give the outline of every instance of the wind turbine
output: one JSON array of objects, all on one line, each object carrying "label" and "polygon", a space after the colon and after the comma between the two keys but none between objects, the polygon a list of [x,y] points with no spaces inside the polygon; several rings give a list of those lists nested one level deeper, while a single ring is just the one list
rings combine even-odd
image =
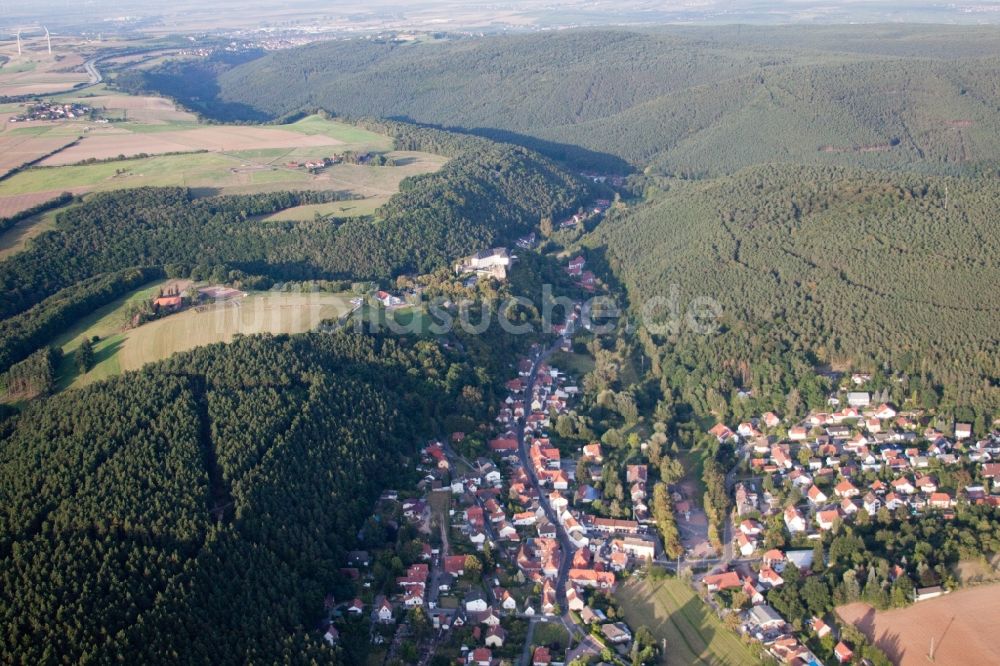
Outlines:
[{"label": "wind turbine", "polygon": [[51,41],[49,32],[47,28],[43,26],[44,31],[45,29],[45,34],[47,42],[48,50],[48,54],[52,55],[52,52]]},{"label": "wind turbine", "polygon": [[21,44],[21,38],[20,40],[21,32],[22,30],[19,28],[16,35],[18,53],[19,57],[22,53]]}]

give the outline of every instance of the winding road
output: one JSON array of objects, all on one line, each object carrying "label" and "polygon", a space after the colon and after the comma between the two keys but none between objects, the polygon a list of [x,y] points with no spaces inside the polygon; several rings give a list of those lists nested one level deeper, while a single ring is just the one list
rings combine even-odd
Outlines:
[{"label": "winding road", "polygon": [[103,77],[96,66],[97,60],[96,58],[92,58],[84,63],[84,67],[86,72],[90,78],[90,81],[87,87],[95,85],[103,81]]}]

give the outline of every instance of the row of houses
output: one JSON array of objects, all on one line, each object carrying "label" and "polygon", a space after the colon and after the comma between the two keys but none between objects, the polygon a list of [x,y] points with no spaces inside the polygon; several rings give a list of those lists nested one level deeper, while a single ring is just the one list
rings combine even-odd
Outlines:
[{"label": "row of houses", "polygon": [[[517,363],[517,376],[507,383],[507,394],[497,416],[497,434],[488,443],[490,451],[501,466],[500,485],[508,501],[522,509],[505,518],[519,534],[512,561],[524,579],[540,585],[541,593],[536,608],[519,608],[518,613],[553,615],[558,611],[557,578],[563,558],[570,557],[566,588],[566,610],[577,612],[586,621],[598,622],[602,636],[607,643],[621,645],[632,641],[631,630],[623,622],[611,623],[587,603],[588,595],[595,590],[613,591],[616,583],[616,574],[655,557],[657,543],[646,535],[646,528],[637,521],[608,519],[590,514],[585,509],[597,497],[588,479],[576,479],[577,460],[567,456],[548,438],[552,415],[565,414],[578,391],[571,379],[557,368],[541,362],[536,368],[528,358]],[[584,446],[580,454],[588,464],[599,466],[604,460],[599,442]],[[637,489],[644,489],[646,467],[629,469],[629,479]],[[527,468],[521,462],[517,432],[519,424],[524,430]],[[581,312],[578,307],[570,316],[565,333],[570,333]],[[560,533],[566,533],[572,553],[564,553]],[[552,522],[542,503],[543,496],[557,521]]]},{"label": "row of houses", "polygon": [[[813,411],[801,420],[789,424],[772,411],[733,427],[720,423],[709,430],[719,441],[733,444],[748,463],[752,477],[736,483],[733,492],[736,521],[733,546],[744,558],[759,558],[759,568],[745,563],[731,569],[727,566],[704,577],[704,588],[713,595],[740,589],[752,604],[741,616],[741,631],[761,643],[776,660],[785,663],[820,663],[779,613],[765,602],[766,591],[783,584],[782,571],[791,564],[808,576],[813,550],[761,552],[764,527],[757,517],[779,513],[790,536],[816,537],[863,512],[874,517],[880,510],[937,511],[947,520],[957,501],[1000,504],[1000,461],[1000,436],[998,432],[973,442],[971,424],[955,423],[951,437],[926,424],[927,414],[903,410],[862,390],[830,398],[831,411]],[[959,488],[942,488],[934,470],[953,466],[978,466],[978,481]],[[786,503],[759,483],[762,477],[771,477],[774,487],[789,485],[801,492],[801,502]],[[840,640],[833,653],[839,663],[849,663],[854,657],[851,647]],[[820,618],[813,618],[809,627],[821,638],[834,631]],[[928,598],[941,590],[918,590],[917,599]],[[865,377],[851,378],[854,385],[864,385]],[[907,575],[898,566],[891,575]]]},{"label": "row of houses", "polygon": [[[884,507],[891,511],[903,508],[912,511],[934,510],[948,512],[958,500],[1000,504],[1000,494],[988,493],[986,485],[995,485],[1000,475],[1000,464],[985,462],[1000,456],[1000,435],[996,434],[973,443],[954,441],[933,427],[921,427],[919,414],[899,411],[890,404],[883,403],[865,410],[851,405],[832,413],[814,412],[787,430],[787,438],[776,437],[783,420],[770,411],[733,429],[721,423],[709,430],[721,442],[731,442],[743,452],[753,477],[769,477],[778,485],[788,482],[803,494],[801,505],[779,507],[779,499],[754,483],[736,483],[733,501],[739,518],[757,512],[767,516],[783,509],[785,526],[792,535],[825,531],[863,511],[872,517]],[[948,491],[940,487],[932,468],[962,465],[980,462],[983,482]],[[756,550],[755,535],[735,532],[735,547],[747,557]],[[852,401],[863,403],[868,393]],[[960,423],[955,431],[965,432]]]},{"label": "row of houses", "polygon": [[[766,603],[767,591],[785,584],[781,574],[787,566],[795,567],[804,575],[809,575],[813,554],[811,550],[783,551],[779,549],[771,549],[762,555],[760,569],[756,571],[745,565],[732,569],[727,565],[703,578],[702,583],[710,596],[741,591],[749,601],[749,609],[735,612],[739,615],[739,631],[759,643],[778,663],[795,664],[821,664],[821,660],[806,646],[805,642],[775,608]],[[849,663],[853,658],[853,650],[841,640],[834,648],[834,655],[839,663]],[[810,627],[817,636],[822,638],[832,633],[833,629],[818,617],[812,617]]]}]

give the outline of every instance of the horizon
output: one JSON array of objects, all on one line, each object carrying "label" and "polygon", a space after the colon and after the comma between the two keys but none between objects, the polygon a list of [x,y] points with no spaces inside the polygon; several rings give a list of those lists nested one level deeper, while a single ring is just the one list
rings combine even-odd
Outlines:
[{"label": "horizon", "polygon": [[811,0],[755,0],[683,2],[666,5],[645,0],[632,0],[622,3],[569,0],[555,4],[532,0],[515,0],[502,6],[482,1],[457,3],[452,0],[422,0],[418,2],[387,0],[331,6],[319,0],[249,0],[245,2],[218,0],[208,3],[180,0],[167,7],[151,0],[91,0],[85,4],[59,0],[39,0],[30,4],[0,0],[0,29],[7,31],[42,25],[69,33],[213,33],[236,31],[309,32],[315,34],[347,32],[366,33],[390,31],[441,32],[515,32],[603,26],[642,27],[656,26],[793,25],[831,26],[836,25],[918,24],[933,25],[1000,25],[1000,1],[943,4],[926,0],[899,2],[864,1],[832,4]]}]

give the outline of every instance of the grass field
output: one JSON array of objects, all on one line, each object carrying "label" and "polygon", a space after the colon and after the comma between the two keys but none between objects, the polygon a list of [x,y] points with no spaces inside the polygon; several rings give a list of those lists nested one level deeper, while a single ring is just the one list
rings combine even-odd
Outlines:
[{"label": "grass field", "polygon": [[935,642],[935,664],[980,664],[997,663],[997,657],[1000,653],[1000,632],[995,631],[995,619],[1000,611],[1000,585],[984,585],[973,588],[957,591],[942,597],[916,603],[906,608],[878,612],[866,603],[856,603],[836,608],[841,620],[855,625],[881,648],[898,666],[914,666],[928,663],[927,655],[932,637]]},{"label": "grass field", "polygon": [[694,664],[718,666],[738,666],[760,663],[735,634],[725,628],[712,612],[682,580],[671,578],[656,582],[633,578],[620,586],[616,594],[629,625],[634,629],[644,625],[649,628],[658,641],[666,638],[667,645],[662,663],[672,666],[688,666]]},{"label": "grass field", "polygon": [[572,352],[568,353],[559,351],[554,354],[551,359],[551,365],[572,374],[581,380],[587,374],[593,370],[595,366],[594,358],[589,354],[581,354]]},{"label": "grass field", "polygon": [[[52,344],[61,348],[64,356],[58,372],[58,383],[60,390],[73,384],[82,385],[121,373],[121,367],[117,353],[121,346],[125,336],[123,330],[128,322],[126,312],[130,304],[154,298],[165,281],[158,281],[144,286],[78,320],[74,325],[55,340]],[[74,354],[84,339],[90,339],[96,336],[101,340],[94,346],[95,358],[95,366],[85,375],[81,377],[77,371]]]},{"label": "grass field", "polygon": [[63,208],[47,211],[22,220],[4,232],[0,233],[0,261],[22,250],[34,238],[44,232],[54,228],[56,215],[67,208]]},{"label": "grass field", "polygon": [[[175,353],[218,342],[230,342],[234,336],[261,333],[298,333],[316,328],[325,319],[336,319],[350,310],[349,295],[321,293],[253,293],[245,298],[186,310],[126,331],[128,304],[154,298],[164,282],[157,282],[145,286],[85,317],[54,342],[63,349],[64,359],[59,371],[59,388],[81,386],[166,358]],[[95,348],[95,366],[83,376],[77,373],[73,354],[85,338],[101,337]]]},{"label": "grass field", "polygon": [[[274,219],[309,220],[317,213],[345,217],[371,214],[397,192],[401,179],[438,170],[447,159],[432,154],[408,151],[390,151],[392,139],[338,122],[310,116],[295,123],[281,126],[192,126],[189,122],[160,119],[156,125],[118,124],[88,133],[79,143],[45,160],[51,166],[26,170],[0,182],[0,215],[10,215],[66,191],[81,193],[148,186],[181,186],[193,188],[198,195],[235,194],[294,189],[346,191],[364,199],[288,212]],[[8,169],[64,144],[80,135],[82,123],[47,123],[6,129],[0,135],[0,146],[11,149],[0,162],[9,161]],[[289,165],[348,151],[387,151],[397,166],[383,167],[337,164],[317,174]],[[74,163],[91,157],[100,158],[148,153],[150,157],[85,164]],[[150,98],[125,98],[131,103],[156,106]],[[129,131],[136,125],[156,133]],[[176,151],[183,154],[156,154]]]},{"label": "grass field", "polygon": [[325,216],[331,216],[341,218],[373,215],[377,208],[389,200],[390,196],[377,195],[363,199],[332,202],[320,204],[313,204],[298,206],[280,211],[265,218],[272,221],[305,221],[312,220],[316,215]]}]

